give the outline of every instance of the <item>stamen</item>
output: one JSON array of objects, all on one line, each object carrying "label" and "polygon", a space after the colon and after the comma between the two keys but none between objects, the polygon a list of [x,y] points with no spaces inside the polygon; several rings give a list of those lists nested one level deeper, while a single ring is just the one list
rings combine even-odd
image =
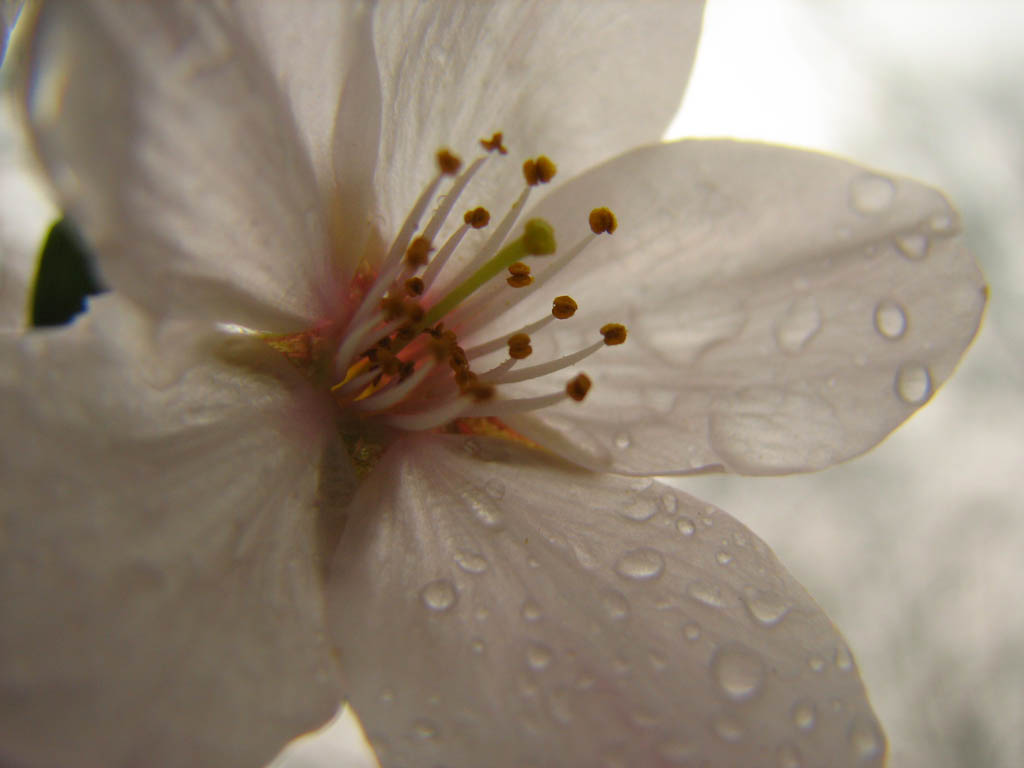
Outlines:
[{"label": "stamen", "polygon": [[590,388],[590,380],[586,375],[581,373],[569,382],[563,390],[552,394],[533,397],[497,400],[482,406],[473,406],[462,412],[460,416],[465,418],[484,417],[500,417],[537,410],[551,406],[570,398],[578,402],[583,400]]},{"label": "stamen", "polygon": [[510,287],[519,288],[530,285],[534,281],[530,274],[531,269],[528,265],[522,262],[517,262],[507,267],[510,274],[506,281]]},{"label": "stamen", "polygon": [[591,210],[588,221],[591,229],[594,234],[599,234],[606,233],[611,234],[617,229],[617,221],[613,212],[605,206]]},{"label": "stamen", "polygon": [[441,149],[436,156],[438,165],[442,174],[450,176],[457,174],[462,164],[461,159],[446,149]]},{"label": "stamen", "polygon": [[585,373],[581,373],[567,383],[566,392],[569,397],[577,402],[581,402],[589,391],[591,387],[591,381]]},{"label": "stamen", "polygon": [[601,340],[575,352],[548,362],[524,368],[519,368],[496,380],[496,384],[506,384],[515,383],[547,375],[575,364],[599,350],[602,346],[619,344],[625,341],[626,333],[625,327],[617,324],[609,324],[622,331],[613,330]]},{"label": "stamen", "polygon": [[477,379],[492,381],[499,378],[513,368],[518,361],[515,357],[510,357],[498,365],[480,374]]},{"label": "stamen", "polygon": [[524,333],[516,333],[509,337],[508,341],[509,355],[511,358],[519,360],[529,357],[532,352],[531,339],[529,335]]},{"label": "stamen", "polygon": [[424,293],[425,287],[424,280],[419,277],[412,277],[405,282],[405,288],[408,295],[413,296],[420,296]]},{"label": "stamen", "polygon": [[534,159],[529,159],[524,162],[522,168],[523,174],[527,184],[533,186],[550,182],[557,172],[557,166],[547,157],[542,155]]},{"label": "stamen", "polygon": [[623,324],[611,323],[605,325],[600,328],[600,332],[604,338],[604,343],[610,346],[623,344],[627,337],[627,329]]},{"label": "stamen", "polygon": [[368,411],[373,410],[381,410],[392,407],[400,402],[416,389],[433,370],[436,365],[436,361],[432,359],[426,359],[415,372],[403,380],[387,389],[379,391],[364,399],[357,402],[356,407],[360,410]]},{"label": "stamen", "polygon": [[552,316],[558,319],[567,319],[573,316],[578,308],[577,304],[569,295],[564,295],[555,298],[553,301]]},{"label": "stamen", "polygon": [[480,139],[479,142],[482,147],[489,152],[497,151],[502,155],[507,154],[507,150],[503,144],[503,132],[495,132],[490,139]]},{"label": "stamen", "polygon": [[475,229],[480,229],[487,226],[490,220],[490,214],[484,207],[480,206],[476,208],[468,211],[464,215],[464,223]]},{"label": "stamen", "polygon": [[431,240],[423,236],[419,236],[412,241],[406,251],[405,258],[406,264],[411,268],[416,269],[427,264],[429,257],[429,253],[433,250]]},{"label": "stamen", "polygon": [[463,224],[452,234],[428,265],[422,276],[423,281],[426,289],[430,288],[437,277],[468,231],[471,225]]},{"label": "stamen", "polygon": [[352,361],[356,356],[357,352],[368,347],[370,337],[375,335],[379,338],[389,336],[407,322],[406,317],[400,317],[378,329],[381,323],[381,318],[379,314],[348,334],[336,353],[335,360],[335,374],[340,377],[345,377]]},{"label": "stamen", "polygon": [[476,159],[465,172],[461,174],[444,197],[424,230],[424,236],[431,240],[435,238],[465,188],[485,162],[488,156],[483,156]]}]

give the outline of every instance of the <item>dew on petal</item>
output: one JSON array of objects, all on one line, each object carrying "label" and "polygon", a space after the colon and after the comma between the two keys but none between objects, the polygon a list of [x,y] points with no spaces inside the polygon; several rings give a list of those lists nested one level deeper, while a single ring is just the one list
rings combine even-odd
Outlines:
[{"label": "dew on petal", "polygon": [[686,639],[692,642],[698,640],[701,636],[701,627],[695,622],[690,621],[683,625],[683,634]]},{"label": "dew on petal", "polygon": [[895,183],[890,179],[876,174],[863,174],[853,179],[850,186],[850,204],[858,213],[869,214],[881,212],[887,208],[893,203],[896,193]]},{"label": "dew on petal", "polygon": [[808,665],[812,671],[821,673],[824,670],[826,663],[822,657],[818,655],[811,655],[808,659]]},{"label": "dew on petal", "polygon": [[531,669],[539,671],[547,668],[551,663],[553,656],[552,652],[546,645],[535,643],[529,646],[527,650],[526,657],[527,663]]},{"label": "dew on petal", "polygon": [[712,723],[712,727],[713,731],[719,738],[728,743],[737,743],[743,740],[745,732],[740,722],[730,715],[723,714],[715,717]]},{"label": "dew on petal", "polygon": [[914,261],[923,259],[928,253],[930,246],[930,241],[926,235],[918,233],[914,233],[895,238],[895,244],[898,251],[905,257]]},{"label": "dew on petal", "polygon": [[653,669],[659,672],[664,670],[667,666],[667,659],[663,654],[655,650],[650,650],[648,656],[650,662]]},{"label": "dew on petal", "polygon": [[436,725],[430,721],[425,719],[417,720],[413,725],[413,734],[417,739],[424,740],[429,740],[437,738],[439,731]]},{"label": "dew on petal", "polygon": [[482,556],[476,553],[465,551],[458,551],[454,556],[455,563],[464,571],[473,574],[480,574],[487,570],[488,566],[487,560]]},{"label": "dew on petal", "polygon": [[954,220],[950,215],[943,213],[939,213],[934,215],[928,220],[928,224],[932,231],[939,234],[948,234],[952,232],[954,228]]},{"label": "dew on petal", "polygon": [[873,719],[863,715],[858,715],[849,726],[848,737],[849,743],[856,758],[861,761],[870,760],[881,756],[884,750],[884,739],[878,726]]},{"label": "dew on petal", "polygon": [[678,500],[675,494],[668,492],[664,492],[660,498],[660,504],[663,511],[670,515],[675,513],[678,505]]},{"label": "dew on petal", "polygon": [[693,535],[695,531],[695,526],[692,520],[684,517],[676,520],[676,527],[680,534],[688,537]]},{"label": "dew on petal", "polygon": [[620,558],[615,565],[615,571],[622,577],[635,580],[648,580],[656,578],[662,574],[665,564],[662,555],[654,549],[644,547],[629,551]]},{"label": "dew on petal", "polygon": [[382,703],[390,703],[394,701],[395,695],[393,690],[389,688],[384,688],[381,692],[379,698]]},{"label": "dew on petal", "polygon": [[919,363],[907,363],[900,367],[896,375],[895,384],[896,393],[906,403],[912,405],[919,405],[925,402],[930,396],[932,392],[931,376],[927,368]]},{"label": "dew on petal", "polygon": [[538,621],[542,618],[542,613],[538,604],[532,600],[527,599],[523,604],[521,610],[521,615],[524,620],[531,623]]},{"label": "dew on petal", "polygon": [[617,449],[628,449],[631,444],[631,438],[629,434],[624,432],[620,432],[614,436],[613,442]]},{"label": "dew on petal", "polygon": [[796,703],[792,710],[792,716],[794,724],[801,731],[808,732],[812,730],[816,723],[816,708],[812,701],[801,700]]},{"label": "dew on petal", "polygon": [[777,764],[778,768],[802,768],[802,760],[800,752],[796,746],[788,742],[780,745],[776,753]]},{"label": "dew on petal", "polygon": [[751,617],[762,626],[773,627],[779,624],[789,611],[791,607],[789,603],[779,595],[770,591],[751,590],[744,597],[744,602]]},{"label": "dew on petal", "polygon": [[485,644],[482,639],[477,637],[472,639],[470,643],[470,648],[473,653],[477,655],[482,655],[485,649]]},{"label": "dew on petal", "polygon": [[822,315],[816,300],[809,296],[803,296],[794,301],[776,323],[775,330],[775,339],[780,349],[787,354],[797,354],[801,352],[822,327]]},{"label": "dew on petal", "polygon": [[431,582],[422,588],[420,595],[423,602],[426,607],[435,611],[446,611],[452,608],[456,601],[457,595],[454,587],[450,581],[443,579]]},{"label": "dew on petal", "polygon": [[725,599],[719,586],[699,581],[694,581],[689,584],[687,588],[687,594],[692,598],[705,605],[712,607],[721,607],[725,605]]},{"label": "dew on petal", "polygon": [[879,334],[887,340],[897,340],[903,337],[907,328],[907,317],[904,309],[900,304],[892,300],[887,299],[879,302],[874,311],[874,325]]},{"label": "dew on petal", "polygon": [[733,562],[733,556],[724,550],[720,550],[716,552],[715,559],[718,564],[723,566],[728,565]]},{"label": "dew on petal", "polygon": [[629,615],[630,610],[628,601],[620,592],[613,590],[606,590],[602,596],[602,603],[606,616],[613,621],[621,621],[626,619]]},{"label": "dew on petal", "polygon": [[853,669],[854,664],[852,656],[848,648],[844,645],[840,645],[836,650],[835,657],[835,663],[837,668],[842,671],[847,672]]},{"label": "dew on petal", "polygon": [[725,645],[716,650],[711,662],[711,672],[720,689],[732,700],[742,701],[752,698],[760,690],[764,676],[764,662],[752,650],[739,645]]},{"label": "dew on petal", "polygon": [[482,497],[478,490],[474,488],[462,495],[474,518],[482,525],[488,528],[497,528],[503,524],[503,517],[490,496]]},{"label": "dew on petal", "polygon": [[626,519],[636,522],[645,522],[655,515],[657,511],[657,503],[655,499],[648,495],[639,495],[619,511],[619,514]]}]

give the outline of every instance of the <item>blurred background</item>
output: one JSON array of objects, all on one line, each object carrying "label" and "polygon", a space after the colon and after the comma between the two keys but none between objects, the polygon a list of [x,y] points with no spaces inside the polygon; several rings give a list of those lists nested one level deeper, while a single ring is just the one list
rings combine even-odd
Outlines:
[{"label": "blurred background", "polygon": [[[894,768],[1017,767],[1024,765],[1024,492],[1024,112],[1024,4],[1018,0],[709,0],[700,52],[685,103],[667,136],[732,136],[809,147],[924,180],[945,190],[962,211],[969,239],[991,286],[991,301],[981,333],[956,375],[921,412],[866,457],[815,475],[768,479],[704,478],[678,481],[686,491],[724,507],[764,538],[846,634],[890,743],[890,763]],[[307,742],[288,761],[288,766],[375,765],[368,757],[358,758],[358,732],[348,723],[336,728],[334,737]]]}]

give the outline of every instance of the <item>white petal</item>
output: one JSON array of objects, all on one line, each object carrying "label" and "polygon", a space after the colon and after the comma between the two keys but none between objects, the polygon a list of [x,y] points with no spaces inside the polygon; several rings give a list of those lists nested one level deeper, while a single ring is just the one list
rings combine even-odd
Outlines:
[{"label": "white petal", "polygon": [[544,455],[495,441],[434,436],[394,450],[366,481],[333,565],[328,609],[347,676],[347,692],[384,766],[441,765],[450,766],[753,765],[794,755],[813,765],[882,765],[885,744],[847,649],[832,624],[759,539],[725,513],[655,481],[596,475],[562,466]]},{"label": "white petal", "polygon": [[290,738],[320,725],[334,713],[340,696],[324,635],[320,572],[313,552],[320,439],[295,413],[295,400],[281,381],[212,359],[167,382],[159,349],[148,346],[144,317],[113,297],[105,297],[71,328],[0,339],[0,418],[4,425],[0,482],[4,488],[0,546],[0,763],[19,765],[189,766],[251,766],[266,763]]},{"label": "white petal", "polygon": [[[637,150],[569,183],[531,212],[550,219],[564,245],[582,236],[590,208],[606,204],[618,214],[619,230],[600,237],[554,280],[479,335],[484,339],[546,314],[552,297],[567,292],[581,304],[576,316],[538,333],[532,343],[537,362],[591,344],[604,322],[624,322],[630,330],[626,344],[602,350],[580,365],[595,383],[584,404],[568,402],[515,423],[517,429],[586,465],[640,473],[669,473],[719,467],[755,475],[821,468],[866,451],[914,412],[950,374],[978,327],[987,294],[983,279],[962,238],[957,215],[941,194],[909,180],[887,177],[828,156],[778,147],[722,141],[689,141]],[[534,388],[550,392],[553,383],[541,379]]]},{"label": "white petal", "polygon": [[36,29],[26,98],[38,143],[62,203],[95,248],[105,282],[159,316],[177,311],[274,330],[292,328],[328,314],[333,305],[325,218],[312,170],[289,108],[265,62],[237,24],[209,5],[172,2],[131,4],[123,7],[88,0],[46,6]]},{"label": "white petal", "polygon": [[443,3],[387,2],[379,6],[375,30],[383,98],[381,161],[377,176],[384,232],[395,232],[426,179],[434,172],[433,154],[443,146],[473,157],[479,150],[477,139],[503,130],[511,156],[499,172],[490,169],[472,189],[472,207],[480,203],[494,210],[511,203],[522,183],[518,168],[524,158],[547,153],[560,167],[561,180],[640,143],[658,140],[679,106],[693,60],[703,12],[703,0],[634,3],[537,0],[486,3],[464,0]]}]

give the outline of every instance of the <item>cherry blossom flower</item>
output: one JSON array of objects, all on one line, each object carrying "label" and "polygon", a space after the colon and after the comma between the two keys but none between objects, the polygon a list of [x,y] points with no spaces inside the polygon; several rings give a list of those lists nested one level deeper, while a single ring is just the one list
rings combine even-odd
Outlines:
[{"label": "cherry blossom flower", "polygon": [[720,471],[766,474],[819,469],[865,452],[933,395],[975,334],[986,296],[981,276],[962,242],[958,217],[938,192],[822,155],[756,144],[707,140],[657,144],[685,85],[700,24],[702,3],[332,3],[114,3],[81,0],[47,5],[32,19],[21,92],[34,141],[62,207],[84,231],[112,291],[67,329],[0,336],[5,501],[0,532],[0,757],[14,765],[261,765],[292,737],[321,725],[344,699],[359,713],[383,766],[882,764],[886,745],[846,644],[821,610],[753,533],[725,513],[647,476]]}]

